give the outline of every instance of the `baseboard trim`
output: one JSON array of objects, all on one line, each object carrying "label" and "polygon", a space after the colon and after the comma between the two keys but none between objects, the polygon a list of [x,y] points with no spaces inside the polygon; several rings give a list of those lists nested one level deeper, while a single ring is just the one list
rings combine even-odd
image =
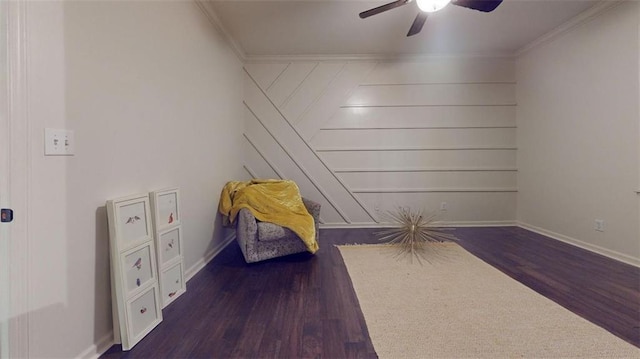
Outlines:
[{"label": "baseboard trim", "polygon": [[208,253],[201,259],[192,266],[185,271],[185,277],[186,283],[209,263],[212,259],[216,256],[229,244],[235,239],[235,230],[233,233],[229,234],[220,244]]},{"label": "baseboard trim", "polygon": [[77,358],[82,359],[97,359],[114,345],[113,331],[111,331],[101,338],[97,343],[92,345],[87,349],[77,356]]},{"label": "baseboard trim", "polygon": [[[503,227],[518,226],[517,222],[513,220],[507,220],[503,221],[438,221],[434,226],[443,227]],[[320,229],[337,229],[360,228],[380,228],[388,226],[383,223],[366,222],[364,223],[328,223],[320,224]]]},{"label": "baseboard trim", "polygon": [[376,228],[382,226],[378,223],[372,222],[365,222],[361,223],[354,222],[350,223],[320,223],[319,226],[320,229],[330,229],[351,228]]},{"label": "baseboard trim", "polygon": [[556,240],[590,251],[627,264],[637,267],[640,267],[640,258],[635,258],[631,256],[595,245],[564,235],[538,227],[533,225],[518,221],[517,226],[524,229],[537,233]]},{"label": "baseboard trim", "polygon": [[512,220],[507,220],[503,221],[439,221],[437,226],[444,227],[510,227],[517,226],[516,221]]}]

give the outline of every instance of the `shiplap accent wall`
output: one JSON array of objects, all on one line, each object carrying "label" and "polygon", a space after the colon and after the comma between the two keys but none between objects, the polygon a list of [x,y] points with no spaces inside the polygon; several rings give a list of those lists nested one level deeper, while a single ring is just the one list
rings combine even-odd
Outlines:
[{"label": "shiplap accent wall", "polygon": [[[245,64],[245,169],[250,176],[293,179],[297,182],[303,195],[322,203],[322,220],[325,226],[375,224],[381,212],[401,205],[438,211],[441,220],[453,224],[502,224],[514,222],[516,215],[517,173],[516,166],[516,105],[514,60],[510,58],[434,58],[411,61],[301,61]],[[440,211],[442,202],[447,202],[446,211]]]}]

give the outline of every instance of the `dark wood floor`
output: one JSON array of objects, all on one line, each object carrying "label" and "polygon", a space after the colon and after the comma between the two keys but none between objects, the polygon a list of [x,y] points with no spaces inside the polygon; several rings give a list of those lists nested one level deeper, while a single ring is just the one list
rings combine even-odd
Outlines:
[{"label": "dark wood floor", "polygon": [[[365,322],[341,256],[334,244],[377,243],[372,229],[321,230],[321,250],[314,256],[303,254],[247,265],[236,243],[231,244],[188,283],[187,292],[163,311],[164,321],[129,352],[120,352],[120,346],[113,346],[102,358],[373,358],[377,356],[370,340]],[[462,247],[517,280],[625,340],[640,347],[640,268],[627,265],[516,227],[495,228],[459,228],[454,231]]]}]

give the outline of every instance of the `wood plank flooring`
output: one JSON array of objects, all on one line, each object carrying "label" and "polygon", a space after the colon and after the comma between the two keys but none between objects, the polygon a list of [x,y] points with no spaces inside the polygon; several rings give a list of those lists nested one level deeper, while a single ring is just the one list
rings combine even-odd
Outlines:
[{"label": "wood plank flooring", "polygon": [[[163,311],[164,321],[129,352],[121,352],[119,345],[113,346],[102,358],[377,358],[359,304],[340,254],[333,245],[375,243],[374,229],[322,229],[320,236],[321,249],[315,256],[300,254],[249,265],[245,263],[235,241],[187,283],[187,292]],[[458,228],[454,232],[465,249],[517,280],[625,340],[640,347],[640,268],[624,264],[517,227],[498,227],[494,228]]]}]

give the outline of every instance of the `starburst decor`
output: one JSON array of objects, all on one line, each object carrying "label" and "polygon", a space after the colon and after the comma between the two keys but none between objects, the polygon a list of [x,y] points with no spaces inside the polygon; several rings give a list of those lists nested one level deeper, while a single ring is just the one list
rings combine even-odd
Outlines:
[{"label": "starburst decor", "polygon": [[430,212],[425,214],[423,210],[413,211],[411,208],[399,207],[394,211],[387,211],[381,216],[385,221],[385,229],[375,233],[380,236],[378,239],[398,247],[398,256],[403,257],[409,257],[411,261],[415,258],[421,265],[423,260],[429,261],[430,254],[436,254],[440,248],[432,244],[458,239],[453,235],[445,232],[449,230],[434,226],[436,222],[436,213]]}]

